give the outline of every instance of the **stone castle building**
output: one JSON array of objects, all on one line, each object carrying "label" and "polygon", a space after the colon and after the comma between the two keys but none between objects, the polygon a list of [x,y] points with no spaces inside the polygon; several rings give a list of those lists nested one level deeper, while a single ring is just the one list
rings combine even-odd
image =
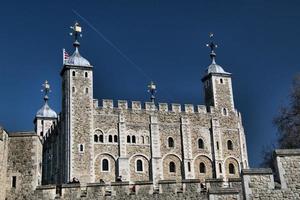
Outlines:
[{"label": "stone castle building", "polygon": [[[73,28],[74,42],[74,53],[65,60],[60,73],[62,80],[62,111],[58,114],[50,108],[48,94],[51,88],[47,80],[43,86],[45,94],[44,104],[38,111],[34,119],[35,131],[9,133],[0,126],[0,200],[21,199],[125,199],[210,199],[300,199],[300,150],[275,150],[276,177],[270,169],[249,169],[246,142],[240,113],[235,109],[231,75],[216,63],[215,42],[209,43],[211,62],[201,78],[203,84],[205,105],[155,103],[154,95],[145,105],[138,101],[129,102],[122,100],[115,101],[106,99],[99,102],[93,95],[93,67],[89,61],[80,55],[78,36],[82,30],[77,22]],[[155,90],[155,86],[152,82],[149,89],[153,96]],[[74,178],[78,179],[81,183],[74,183]]]},{"label": "stone castle building", "polygon": [[115,106],[112,100],[103,100],[101,106],[93,95],[93,67],[89,61],[80,55],[79,50],[80,45],[76,37],[82,29],[76,23],[74,27],[75,43],[74,41],[75,52],[65,61],[60,74],[62,78],[62,111],[58,118],[55,112],[48,108],[46,96],[46,103],[36,116],[36,131],[43,139],[43,184],[67,183],[74,177],[85,183],[97,182],[101,179],[106,182],[114,182],[118,176],[122,176],[122,180],[131,182],[152,180],[155,184],[160,180],[167,180],[197,179],[204,180],[208,178],[222,178],[226,179],[239,176],[241,169],[248,168],[248,161],[245,136],[240,113],[235,109],[232,87],[231,74],[225,71],[215,60],[216,55],[214,50],[216,46],[212,41],[209,45],[211,49],[210,57],[212,61],[202,78],[205,95],[205,105],[198,105],[195,110],[194,105],[186,104],[182,107],[179,103],[169,105],[165,103],[147,102],[143,108],[140,101],[127,102],[120,99]]}]

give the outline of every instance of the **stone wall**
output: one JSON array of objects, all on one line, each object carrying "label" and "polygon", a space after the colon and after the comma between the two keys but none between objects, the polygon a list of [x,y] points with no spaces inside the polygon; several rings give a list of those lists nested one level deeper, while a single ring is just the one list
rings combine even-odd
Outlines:
[{"label": "stone wall", "polygon": [[17,199],[29,199],[33,198],[33,193],[37,186],[41,184],[42,162],[42,144],[38,135],[31,133],[9,133],[8,154],[7,170],[6,189],[6,199],[16,200]]},{"label": "stone wall", "polygon": [[[179,104],[174,104],[158,103],[158,106],[151,103],[145,103],[143,108],[141,102],[133,101],[129,107],[128,102],[123,100],[114,105],[114,100],[102,100],[102,106],[98,106],[98,101],[94,100],[94,109],[93,114],[94,132],[90,134],[99,141],[94,141],[94,167],[96,175],[96,181],[100,178],[99,171],[101,164],[99,159],[104,153],[115,160],[116,171],[112,170],[102,173],[102,177],[109,177],[113,183],[115,176],[122,175],[125,181],[129,181],[133,182],[150,180],[156,182],[159,180],[168,179],[180,180],[190,178],[197,178],[201,179],[218,177],[230,178],[239,177],[241,167],[239,163],[243,162],[241,154],[243,151],[240,142],[244,137],[244,133],[239,131],[242,123],[238,111],[230,112],[227,116],[223,116],[220,110],[211,107],[210,112],[207,112],[205,106],[198,105],[196,110],[194,105],[187,104],[183,107]],[[140,173],[136,173],[132,158],[138,156],[145,159],[145,164],[144,169],[150,169]],[[154,176],[155,172],[153,166],[149,165],[154,158],[157,166],[162,166],[161,172],[161,176]],[[176,172],[170,172],[169,167],[170,162],[174,162],[176,166]],[[229,164],[233,164],[235,169],[235,174],[230,174],[228,168]],[[228,140],[232,141],[233,149],[228,150],[227,143]],[[200,173],[200,163],[205,164],[205,170]],[[113,137],[117,135],[118,141],[109,141],[109,137]],[[171,148],[168,143],[170,137],[173,141],[173,145]],[[199,139],[203,140],[203,147],[199,146]],[[160,145],[154,148],[158,139]],[[103,140],[99,142],[100,134]],[[212,162],[218,160],[218,165]],[[151,119],[156,119],[153,123]],[[122,162],[119,166],[120,159]]]},{"label": "stone wall", "polygon": [[0,200],[4,200],[6,195],[6,189],[5,184],[6,186],[7,172],[7,168],[8,150],[8,135],[6,131],[1,127],[0,128],[0,186],[1,184],[0,191]]},{"label": "stone wall", "polygon": [[276,150],[274,154],[275,160],[275,165],[277,169],[275,177],[279,177],[274,180],[273,172],[269,169],[248,169],[242,170],[243,185],[243,189],[244,197],[251,200],[258,199],[270,199],[274,200],[278,199],[300,199],[300,149],[288,150]]},{"label": "stone wall", "polygon": [[162,200],[175,199],[177,200],[188,199],[219,200],[224,199],[239,199],[239,192],[238,188],[201,188],[199,180],[192,179],[190,180],[183,180],[182,182],[170,181],[160,181],[158,184],[158,189],[153,188],[153,182],[141,181],[133,185],[128,182],[120,182],[108,184],[98,183],[93,183],[85,185],[75,184],[67,184],[56,186],[51,185],[38,187],[35,193],[35,199],[45,199],[43,200],[62,199],[67,200],[84,199],[88,200],[93,199],[103,199],[119,200],[124,199],[147,200],[158,199]]}]

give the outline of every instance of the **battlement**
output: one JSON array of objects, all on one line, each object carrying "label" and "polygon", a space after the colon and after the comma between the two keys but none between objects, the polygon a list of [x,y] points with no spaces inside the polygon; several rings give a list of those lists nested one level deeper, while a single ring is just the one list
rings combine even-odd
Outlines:
[{"label": "battlement", "polygon": [[[207,110],[205,105],[199,105],[195,106],[191,104],[184,104],[184,107],[180,104],[176,103],[166,104],[168,103],[159,103],[155,104],[152,102],[147,102],[143,103],[139,101],[133,101],[128,103],[128,101],[124,100],[118,100],[116,104],[115,104],[113,100],[109,99],[103,99],[102,102],[102,106],[99,106],[99,103],[97,99],[94,99],[94,108],[113,109],[125,110],[129,109],[137,111],[142,110],[151,111],[170,112],[179,113],[183,112],[188,113],[203,113],[203,114],[207,113]],[[211,107],[210,111],[213,112],[213,107]]]},{"label": "battlement", "polygon": [[139,181],[132,184],[128,182],[114,182],[109,184],[101,183],[90,183],[83,185],[79,184],[65,184],[57,186],[53,185],[40,186],[36,188],[35,195],[36,199],[105,199],[110,197],[114,199],[132,199],[134,194],[134,199],[167,199],[171,198],[180,199],[203,199],[222,198],[220,199],[229,198],[239,198],[239,188],[227,187],[206,187],[207,183],[200,183],[200,180],[196,179],[189,179],[178,182],[174,180],[163,180],[159,182],[157,186],[154,186],[152,181]]},{"label": "battlement", "polygon": [[251,199],[258,196],[262,199],[266,198],[269,199],[300,199],[300,149],[280,149],[274,151],[274,160],[275,164],[276,172],[273,172],[270,168],[248,169],[243,169],[242,173],[244,196],[247,199]]}]

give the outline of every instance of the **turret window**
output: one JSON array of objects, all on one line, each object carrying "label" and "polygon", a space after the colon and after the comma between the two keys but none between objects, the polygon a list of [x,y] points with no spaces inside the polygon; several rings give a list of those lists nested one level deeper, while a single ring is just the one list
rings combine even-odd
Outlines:
[{"label": "turret window", "polygon": [[235,168],[233,164],[231,162],[229,165],[229,174],[235,174]]},{"label": "turret window", "polygon": [[132,143],[136,143],[136,138],[133,134],[132,139]]},{"label": "turret window", "polygon": [[140,159],[136,161],[136,171],[139,172],[143,172],[143,164],[142,159],[141,161]]},{"label": "turret window", "polygon": [[100,136],[99,134],[99,142],[103,143],[104,142],[103,135],[102,133]]},{"label": "turret window", "polygon": [[12,176],[12,188],[16,188],[16,183],[17,181],[16,176]]},{"label": "turret window", "polygon": [[88,75],[88,72],[85,72],[85,76],[87,79]]},{"label": "turret window", "polygon": [[131,143],[131,138],[129,134],[127,137],[127,143]]},{"label": "turret window", "polygon": [[72,76],[75,77],[76,73],[75,71],[72,71]]},{"label": "turret window", "polygon": [[174,141],[172,137],[169,137],[168,140],[168,146],[169,148],[173,148],[174,146]]},{"label": "turret window", "polygon": [[223,84],[223,80],[224,79],[220,78],[220,84]]},{"label": "turret window", "polygon": [[85,93],[88,94],[89,93],[89,89],[87,88],[85,88]]},{"label": "turret window", "polygon": [[231,140],[228,140],[227,143],[227,149],[229,150],[233,150],[233,144]]},{"label": "turret window", "polygon": [[205,173],[206,171],[206,167],[204,163],[202,161],[199,166],[199,169],[200,173]]},{"label": "turret window", "polygon": [[225,116],[229,115],[228,114],[228,112],[226,108],[223,108],[222,110],[222,114]]},{"label": "turret window", "polygon": [[114,135],[114,142],[117,143],[118,141],[118,136],[116,135]]},{"label": "turret window", "polygon": [[219,173],[222,173],[222,167],[220,162],[219,165]]},{"label": "turret window", "polygon": [[82,153],[84,152],[84,146],[85,145],[81,144],[79,146],[79,152]]},{"label": "turret window", "polygon": [[75,87],[72,87],[72,92],[75,93]]},{"label": "turret window", "polygon": [[175,173],[176,171],[176,167],[175,163],[171,161],[169,164],[169,172],[171,173]]},{"label": "turret window", "polygon": [[113,141],[113,139],[112,135],[109,135],[109,142],[112,143]]},{"label": "turret window", "polygon": [[198,148],[200,149],[204,149],[204,143],[202,139],[198,139]]},{"label": "turret window", "polygon": [[109,163],[108,159],[103,159],[102,162],[102,171],[109,171]]},{"label": "turret window", "polygon": [[94,135],[94,142],[98,142],[98,135]]}]

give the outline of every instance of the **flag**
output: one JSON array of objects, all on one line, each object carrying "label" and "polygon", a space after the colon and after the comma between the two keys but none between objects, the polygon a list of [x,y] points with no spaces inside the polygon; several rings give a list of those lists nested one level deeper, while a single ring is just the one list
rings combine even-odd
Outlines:
[{"label": "flag", "polygon": [[67,50],[63,49],[63,63],[64,65],[69,58],[69,54],[65,51]]}]

